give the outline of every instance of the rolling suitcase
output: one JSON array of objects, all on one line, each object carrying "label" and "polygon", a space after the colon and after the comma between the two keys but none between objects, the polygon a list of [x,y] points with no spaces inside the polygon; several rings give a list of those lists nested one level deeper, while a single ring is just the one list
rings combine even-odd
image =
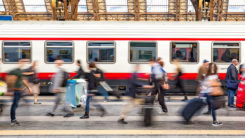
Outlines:
[{"label": "rolling suitcase", "polygon": [[66,105],[70,106],[74,108],[77,106],[76,99],[76,94],[75,90],[76,82],[75,80],[68,80],[66,88]]},{"label": "rolling suitcase", "polygon": [[153,110],[154,96],[146,96],[145,98],[145,102],[143,107],[144,121],[144,126],[151,126],[152,124],[152,116]]},{"label": "rolling suitcase", "polygon": [[194,114],[201,110],[204,106],[205,104],[202,99],[196,98],[193,99],[188,102],[188,103],[183,109],[181,113],[181,114],[186,122],[189,122]]}]

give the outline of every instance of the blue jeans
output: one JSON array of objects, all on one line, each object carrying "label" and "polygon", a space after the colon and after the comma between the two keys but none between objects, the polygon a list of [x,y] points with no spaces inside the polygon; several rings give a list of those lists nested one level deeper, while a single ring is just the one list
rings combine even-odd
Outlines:
[{"label": "blue jeans", "polygon": [[[86,101],[85,112],[85,113],[89,114],[90,107],[90,103],[92,98],[93,97],[89,95],[89,94],[93,94],[90,92],[88,92],[88,94]],[[100,110],[104,110],[103,106],[97,103],[92,106],[94,106]],[[95,102],[97,101],[95,100],[94,100]]]},{"label": "blue jeans", "polygon": [[108,93],[100,84],[97,89],[102,96],[104,96],[104,99],[107,100],[108,100]]},{"label": "blue jeans", "polygon": [[10,112],[11,117],[11,121],[16,120],[16,110],[18,106],[19,101],[22,96],[22,90],[15,90],[14,93],[13,102],[11,108],[11,114]]},{"label": "blue jeans", "polygon": [[[86,102],[85,111],[87,113],[89,113],[90,103],[90,99],[91,101],[92,96],[87,96]],[[90,93],[89,92],[89,94],[90,94]]]},{"label": "blue jeans", "polygon": [[228,106],[230,106],[234,105],[234,101],[235,91],[236,90],[228,89]]},{"label": "blue jeans", "polygon": [[210,110],[212,115],[213,121],[216,121],[216,113],[214,109],[213,110],[212,99],[213,97],[209,95],[207,95],[207,101],[209,110]]}]

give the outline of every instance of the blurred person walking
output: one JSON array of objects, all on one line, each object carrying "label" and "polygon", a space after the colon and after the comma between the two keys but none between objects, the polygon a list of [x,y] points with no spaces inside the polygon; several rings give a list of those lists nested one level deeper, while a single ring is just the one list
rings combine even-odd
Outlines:
[{"label": "blurred person walking", "polygon": [[[102,75],[95,70],[97,70],[96,65],[94,62],[90,62],[89,64],[89,68],[90,72],[88,73],[86,73],[85,78],[87,80],[88,84],[88,92],[87,96],[85,109],[85,113],[84,115],[79,118],[81,119],[85,119],[89,118],[90,104],[92,97],[97,91],[98,84],[100,80],[101,76]],[[98,103],[96,103],[92,106],[95,106],[101,113],[101,117],[103,117],[104,116],[106,112],[103,106]],[[96,100],[93,101],[96,102]]]},{"label": "blurred person walking", "polygon": [[133,109],[132,108],[142,103],[143,102],[142,99],[140,99],[136,98],[137,88],[143,87],[144,88],[152,88],[152,86],[144,85],[139,82],[138,77],[138,71],[140,70],[140,66],[139,65],[135,65],[135,69],[133,74],[132,75],[131,79],[129,81],[129,89],[127,93],[128,98],[129,96],[129,100],[128,102],[124,107],[120,116],[120,117],[118,121],[118,123],[123,124],[127,124],[129,123],[125,121],[125,117],[126,118],[129,111]]},{"label": "blurred person walking", "polygon": [[237,108],[241,109],[245,109],[245,64],[242,64],[240,67],[240,71],[242,76],[241,77],[239,85],[237,92],[236,105]]},{"label": "blurred person walking", "polygon": [[29,89],[29,93],[32,94],[32,90],[31,87],[29,87],[28,81],[24,78],[23,73],[23,69],[28,61],[29,60],[21,59],[18,62],[18,67],[15,69],[9,72],[9,73],[6,78],[6,82],[7,82],[9,88],[12,87],[14,91],[13,102],[11,106],[10,114],[11,118],[11,124],[12,126],[16,125],[20,125],[20,124],[16,119],[16,110],[18,106],[19,102],[20,98],[21,99],[24,89],[24,85]]},{"label": "blurred person walking", "polygon": [[226,86],[228,90],[228,106],[234,108],[235,108],[234,102],[234,98],[236,91],[238,87],[239,82],[238,77],[238,71],[236,67],[238,64],[238,63],[237,59],[233,59],[232,62],[232,64],[227,68],[226,79],[225,77],[226,85]]},{"label": "blurred person walking", "polygon": [[70,79],[75,79],[84,78],[85,77],[85,73],[82,67],[81,61],[79,59],[78,61],[77,59],[76,64],[78,67],[78,69],[75,76]]},{"label": "blurred person walking", "polygon": [[30,88],[31,87],[34,97],[34,104],[40,104],[42,103],[38,102],[38,96],[40,93],[40,80],[38,79],[37,72],[37,68],[38,62],[36,61],[34,61],[30,67],[28,69],[24,70],[24,75],[26,76],[29,83]]},{"label": "blurred person walking", "polygon": [[55,93],[56,98],[54,104],[54,105],[51,111],[47,113],[47,116],[54,116],[55,114],[56,108],[57,110],[58,105],[63,104],[63,110],[67,113],[63,116],[66,117],[70,117],[74,115],[74,112],[73,112],[71,107],[67,105],[67,103],[65,101],[65,96],[66,86],[67,80],[69,76],[67,72],[62,68],[63,62],[63,60],[56,60],[55,62],[57,70],[57,71],[54,75],[52,79],[52,85],[50,89],[51,92]]},{"label": "blurred person walking", "polygon": [[221,89],[221,85],[222,85],[218,79],[217,71],[218,69],[216,64],[214,63],[209,63],[208,70],[206,77],[202,84],[201,92],[200,93],[200,97],[202,97],[206,98],[207,103],[210,109],[212,115],[213,121],[212,125],[214,126],[218,126],[222,125],[222,122],[218,122],[216,118],[216,114],[215,110],[218,109],[216,104],[216,100],[218,96],[222,96],[223,94],[223,90]]},{"label": "blurred person walking", "polygon": [[175,78],[176,82],[176,88],[180,89],[180,93],[181,91],[184,95],[184,99],[181,101],[187,101],[188,99],[187,94],[184,88],[184,84],[182,78],[181,78],[183,74],[179,61],[176,59],[174,60],[174,64],[176,67],[176,74]]},{"label": "blurred person walking", "polygon": [[208,70],[209,61],[205,59],[204,61],[203,59],[203,64],[199,67],[198,72],[197,80],[199,84],[198,91],[197,89],[197,94],[195,95],[199,95],[200,89],[200,85],[205,78]]},{"label": "blurred person walking", "polygon": [[163,112],[167,113],[168,111],[167,107],[165,103],[164,94],[164,90],[162,86],[166,83],[165,81],[166,71],[161,67],[162,66],[158,63],[163,61],[160,60],[162,59],[158,59],[156,62],[154,59],[151,59],[149,63],[151,66],[151,78],[150,78],[154,86],[154,90],[153,91],[151,94],[152,96],[156,96],[158,93],[158,99],[159,103],[161,106]]},{"label": "blurred person walking", "polygon": [[96,66],[96,73],[99,74],[100,74],[99,83],[99,85],[97,89],[101,95],[103,95],[105,97],[105,101],[110,101],[108,98],[109,94],[107,93],[110,93],[117,97],[118,100],[120,100],[120,94],[112,89],[105,80],[104,76],[104,72],[99,68]]}]

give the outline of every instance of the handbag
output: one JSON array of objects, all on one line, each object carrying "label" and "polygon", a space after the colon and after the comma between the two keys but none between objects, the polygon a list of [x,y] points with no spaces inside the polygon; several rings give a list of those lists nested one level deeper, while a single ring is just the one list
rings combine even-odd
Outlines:
[{"label": "handbag", "polygon": [[214,80],[213,80],[210,82],[212,86],[210,87],[212,87],[210,95],[213,96],[220,96],[224,95],[224,93],[221,87],[222,84],[216,79]]},{"label": "handbag", "polygon": [[221,87],[212,87],[212,91],[210,95],[215,96],[220,96],[224,95],[224,93]]},{"label": "handbag", "polygon": [[227,87],[229,89],[236,90],[238,88],[239,82],[240,81],[232,80],[227,80],[226,88]]},{"label": "handbag", "polygon": [[212,107],[214,110],[215,110],[225,107],[226,100],[224,96],[223,95],[221,96],[213,96],[211,101]]},{"label": "handbag", "polygon": [[35,84],[39,84],[40,82],[41,81],[37,78],[36,78],[32,81],[34,85]]},{"label": "handbag", "polygon": [[163,89],[166,90],[170,89],[170,87],[168,83],[163,83],[162,86]]}]

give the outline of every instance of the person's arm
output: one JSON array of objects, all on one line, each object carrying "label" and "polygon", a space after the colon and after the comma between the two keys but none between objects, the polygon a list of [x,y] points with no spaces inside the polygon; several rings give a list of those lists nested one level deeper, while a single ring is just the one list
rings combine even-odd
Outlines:
[{"label": "person's arm", "polygon": [[29,93],[32,94],[32,90],[29,86],[29,84],[27,80],[26,79],[22,79],[22,81],[27,88],[29,89]]},{"label": "person's arm", "polygon": [[56,92],[54,93],[60,92],[62,81],[64,76],[63,75],[63,71],[59,71],[56,75],[55,73],[54,83],[53,86],[54,84],[53,88],[53,92]]},{"label": "person's arm", "polygon": [[70,79],[75,79],[79,77],[80,77],[80,74],[81,76],[80,70],[78,70],[75,76],[74,76]]},{"label": "person's arm", "polygon": [[216,79],[211,79],[213,80],[209,80],[209,85],[212,87],[221,87],[222,86],[221,82],[220,82]]},{"label": "person's arm", "polygon": [[231,78],[232,80],[236,80],[237,78],[236,74],[237,76],[236,69],[235,67],[231,69]]},{"label": "person's arm", "polygon": [[23,75],[28,75],[26,76],[30,75],[33,75],[35,73],[33,72],[24,72]]}]

